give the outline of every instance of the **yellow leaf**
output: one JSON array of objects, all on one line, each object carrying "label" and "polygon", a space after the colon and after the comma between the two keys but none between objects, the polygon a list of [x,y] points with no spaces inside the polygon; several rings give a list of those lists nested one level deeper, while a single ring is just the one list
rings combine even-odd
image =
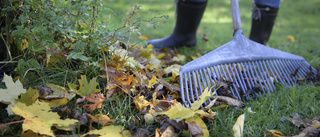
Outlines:
[{"label": "yellow leaf", "polygon": [[191,108],[193,111],[198,110],[203,103],[208,100],[208,99],[211,95],[210,91],[208,90],[208,86],[203,92],[201,96],[200,95],[200,100],[198,100],[193,103]]},{"label": "yellow leaf", "polygon": [[295,37],[291,35],[287,35],[287,39],[291,42],[298,42],[298,41]]},{"label": "yellow leaf", "polygon": [[23,128],[23,132],[28,130],[32,130],[33,132],[47,135],[54,136],[53,132],[50,127],[54,126],[58,128],[58,129],[70,131],[75,129],[73,128],[77,127],[77,124],[78,120],[70,119],[66,119],[64,120],[60,119],[60,117],[57,113],[51,112],[50,106],[47,103],[41,102],[37,100],[36,102],[29,106],[27,106],[23,103],[18,102],[13,106],[11,108],[16,115],[19,115],[25,118],[22,126]]},{"label": "yellow leaf", "polygon": [[144,99],[146,98],[143,96],[135,96],[133,100],[136,107],[139,111],[141,111],[143,107],[150,105],[151,103]]},{"label": "yellow leaf", "polygon": [[166,115],[171,119],[173,119],[177,121],[178,122],[184,119],[186,119],[194,116],[195,114],[195,112],[190,109],[187,108],[182,105],[183,104],[178,103],[176,104],[171,106],[171,108],[167,111],[163,113],[160,114],[164,114]]},{"label": "yellow leaf", "polygon": [[39,95],[39,91],[36,89],[29,88],[26,92],[27,93],[21,94],[21,95],[20,99],[17,99],[16,101],[24,103],[27,105],[31,105],[33,103],[38,99]]},{"label": "yellow leaf", "polygon": [[165,68],[164,70],[166,74],[172,73],[176,75],[177,76],[179,76],[179,72],[181,65],[175,64],[174,64],[170,66]]},{"label": "yellow leaf", "polygon": [[78,86],[74,84],[68,83],[69,89],[70,87],[70,92],[76,93],[77,94],[81,96],[81,97],[89,95],[93,93],[96,93],[100,91],[99,89],[96,89],[97,84],[98,86],[97,80],[96,82],[97,77],[93,77],[95,78],[91,79],[89,83],[88,82],[86,76],[87,75],[81,75],[81,79],[78,80],[80,85],[81,86]]},{"label": "yellow leaf", "polygon": [[277,137],[284,137],[285,135],[279,131],[275,130],[266,130],[268,131],[268,135],[271,133],[272,136]]},{"label": "yellow leaf", "polygon": [[139,38],[140,39],[145,40],[149,40],[152,39],[148,36],[144,35],[140,35]]},{"label": "yellow leaf", "polygon": [[244,124],[245,114],[243,114],[238,117],[236,122],[233,127],[234,137],[242,137],[243,135],[243,130]]},{"label": "yellow leaf", "polygon": [[131,135],[130,131],[128,130],[124,130],[122,126],[117,126],[112,125],[108,126],[104,126],[102,129],[98,130],[92,130],[85,134],[80,137],[83,137],[87,135],[93,134],[97,134],[101,136],[102,137],[130,137]]},{"label": "yellow leaf", "polygon": [[166,54],[162,53],[158,55],[159,56],[155,58],[160,59],[164,57],[165,55]]},{"label": "yellow leaf", "polygon": [[68,99],[66,98],[62,98],[58,99],[49,99],[51,100],[44,99],[40,99],[41,102],[45,102],[49,104],[49,106],[54,108],[64,105],[68,103]]},{"label": "yellow leaf", "polygon": [[187,119],[186,120],[187,125],[188,123],[188,128],[191,134],[195,136],[198,136],[209,137],[209,132],[206,125],[200,117],[196,116],[192,117],[191,117]]},{"label": "yellow leaf", "polygon": [[151,64],[154,68],[158,68],[156,67],[160,66],[161,62],[162,61],[158,59],[153,55],[151,55],[148,63]]},{"label": "yellow leaf", "polygon": [[12,78],[13,77],[7,76],[9,75],[4,74],[3,81],[1,82],[4,82],[7,88],[5,89],[0,89],[0,94],[1,94],[0,98],[0,102],[7,104],[12,104],[8,106],[7,109],[8,114],[10,115],[14,114],[9,106],[11,106],[15,104],[16,103],[16,99],[18,99],[18,96],[22,93],[26,93],[26,89],[24,89],[22,84],[18,79],[15,83]]},{"label": "yellow leaf", "polygon": [[151,80],[149,80],[148,84],[148,88],[150,88],[155,84],[157,83],[157,79],[156,76],[153,76]]}]

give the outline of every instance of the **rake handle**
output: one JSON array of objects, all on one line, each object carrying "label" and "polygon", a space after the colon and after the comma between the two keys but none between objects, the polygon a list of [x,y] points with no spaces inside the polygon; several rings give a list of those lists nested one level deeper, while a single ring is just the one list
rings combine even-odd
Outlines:
[{"label": "rake handle", "polygon": [[233,21],[234,32],[238,31],[236,30],[241,30],[241,20],[240,15],[239,4],[238,0],[230,0],[231,2],[232,17]]}]

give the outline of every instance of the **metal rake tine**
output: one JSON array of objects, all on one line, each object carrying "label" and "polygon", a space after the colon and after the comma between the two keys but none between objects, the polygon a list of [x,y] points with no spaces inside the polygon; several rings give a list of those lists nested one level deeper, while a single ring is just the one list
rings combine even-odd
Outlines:
[{"label": "metal rake tine", "polygon": [[242,74],[240,68],[242,67],[238,65],[240,64],[236,64],[235,66],[236,66],[235,70],[237,67],[240,78],[241,82],[242,82],[245,89],[244,94],[245,94],[247,90],[248,90],[246,85]]},{"label": "metal rake tine", "polygon": [[246,93],[247,89],[245,83],[244,84],[241,80],[241,77],[239,76],[240,74],[240,69],[238,72],[237,67],[234,62],[233,64],[232,64],[235,71],[235,74],[237,75],[234,75],[238,77],[233,79],[237,80],[235,81],[239,81],[238,82],[241,86],[241,88],[244,94]]},{"label": "metal rake tine", "polygon": [[192,103],[195,102],[194,97],[192,85],[191,76],[190,72],[189,71],[187,75],[188,75],[189,82],[189,86],[190,90],[191,98]]},{"label": "metal rake tine", "polygon": [[[189,98],[188,84],[187,81],[186,73],[182,74],[184,75],[184,81],[185,89],[184,87],[185,91],[186,95],[185,93],[186,97],[186,98],[184,96],[184,94],[181,94],[183,100],[185,100],[186,99],[189,104],[191,107],[191,102]],[[183,85],[181,85],[182,88],[180,89],[183,89]]]},{"label": "metal rake tine", "polygon": [[221,79],[220,78],[221,74],[220,72],[220,76],[217,70],[217,67],[214,67],[214,70],[215,74],[218,74],[216,75],[218,80],[220,81]]},{"label": "metal rake tine", "polygon": [[[281,77],[279,74],[278,70],[279,72],[279,70],[275,68],[274,63],[273,61],[271,65],[268,60],[267,63],[267,64],[273,68],[271,69],[275,71],[273,71],[272,70],[273,75],[276,76],[275,79],[277,83],[279,81],[276,79],[280,79],[279,80],[285,87],[286,88],[287,88],[285,82]],[[273,73],[274,72],[275,72],[275,74]]]},{"label": "metal rake tine", "polygon": [[[259,76],[259,74],[258,74],[256,69],[252,69],[254,70],[254,73],[252,73],[257,75],[255,75],[254,76],[255,79],[255,76],[257,76],[257,80],[261,86],[262,88],[263,93],[265,94],[266,93],[263,87],[261,80]],[[253,63],[254,62],[249,62],[251,66],[253,66],[255,65],[252,65]],[[260,92],[260,94],[261,94],[261,93]]]},{"label": "metal rake tine", "polygon": [[255,61],[255,62],[257,65],[258,71],[262,80],[264,84],[264,85],[268,91],[271,91],[271,87],[269,87],[269,83],[266,82],[266,79],[268,79],[264,77],[264,73],[262,72],[258,63],[258,61]]},{"label": "metal rake tine", "polygon": [[276,66],[280,65],[279,66],[280,70],[284,76],[285,78],[290,84],[291,85],[292,85],[293,87],[294,83],[289,77],[288,75],[287,77],[287,73],[283,68],[281,64],[280,62],[279,64],[279,60],[276,60],[276,64],[277,62]]},{"label": "metal rake tine", "polygon": [[[227,77],[226,73],[224,72],[222,64],[221,66],[219,65],[218,64],[218,69],[220,73],[222,70],[223,74],[223,76],[226,77],[224,78],[228,80]],[[231,91],[233,97],[235,98],[236,96],[234,93],[233,89],[231,88],[233,87],[230,87],[230,91]],[[221,70],[220,71],[220,69],[221,69]],[[241,99],[240,98],[240,100],[241,100]]]},{"label": "metal rake tine", "polygon": [[[208,80],[208,77],[207,77],[205,69],[203,69],[204,74],[205,78],[205,79],[207,83],[208,90],[210,90],[211,95],[212,93],[210,83]],[[210,98],[208,98],[209,104],[211,102]],[[208,76],[209,75],[209,71],[207,71]],[[214,85],[213,88],[214,90]],[[210,80],[211,80],[211,79],[210,78]]]},{"label": "metal rake tine", "polygon": [[278,71],[278,72],[282,74],[281,76],[280,74],[280,78],[283,77],[284,77],[284,80],[289,84],[287,85],[291,85],[291,82],[286,76],[282,70],[282,68],[281,70],[279,66],[278,68],[278,64],[277,60],[274,60],[274,65]]},{"label": "metal rake tine", "polygon": [[[203,90],[207,89],[206,88],[206,84],[205,86],[206,83],[205,83],[203,75],[201,69],[199,71],[201,79],[201,81],[203,84]],[[201,96],[203,94],[202,90],[200,90]],[[204,103],[205,107],[207,104],[205,101]]]},{"label": "metal rake tine", "polygon": [[[225,66],[227,73],[229,77],[232,82],[234,81],[235,82],[233,83],[232,83],[234,87],[236,92],[239,99],[241,98],[239,92],[236,87],[235,84],[236,83],[237,83],[236,79],[234,80],[232,79],[231,75],[227,66],[229,65],[224,64],[226,65]],[[232,65],[229,64],[230,67]],[[242,86],[241,88],[243,88]],[[232,68],[231,67],[231,69],[232,69]],[[238,87],[239,87],[239,86],[238,85]]]},{"label": "metal rake tine", "polygon": [[288,66],[285,61],[286,60],[280,60],[281,64],[285,65],[284,66],[284,70],[288,76],[288,78],[292,81],[295,86],[296,84],[295,80],[291,77],[291,72],[293,71],[289,69],[291,69],[290,66]]},{"label": "metal rake tine", "polygon": [[[216,80],[216,76],[215,78],[216,74],[217,73],[214,73],[212,67],[210,67],[210,69],[213,79]],[[215,86],[215,83],[213,81],[213,86]],[[218,95],[216,91],[215,94],[216,95]],[[213,76],[214,75],[214,78]]]},{"label": "metal rake tine", "polygon": [[192,71],[192,75],[194,86],[195,92],[197,100],[201,100],[199,98],[199,96],[197,88],[197,82],[195,76],[196,74],[193,72]]},{"label": "metal rake tine", "polygon": [[268,82],[270,87],[271,87],[271,91],[272,93],[274,89],[275,91],[275,87],[273,82],[269,73],[269,71],[265,63],[265,61],[259,61],[261,68],[262,66],[263,71],[265,71],[265,73],[264,74]]},{"label": "metal rake tine", "polygon": [[248,78],[250,77],[248,71],[246,64],[245,66],[244,63],[241,62],[240,65],[244,67],[241,68],[245,67],[245,71],[243,71],[244,73],[244,75],[246,78],[247,83],[249,87],[248,89],[254,90],[253,89],[253,84],[251,80]]},{"label": "metal rake tine", "polygon": [[288,63],[288,60],[284,60],[283,63],[286,64],[287,67],[290,73],[289,72],[290,76],[290,79],[291,77],[294,82],[296,86],[297,84],[299,88],[299,85],[298,85],[296,80],[297,76],[294,76],[292,75],[293,71],[296,71],[294,70],[298,68],[295,68]]}]

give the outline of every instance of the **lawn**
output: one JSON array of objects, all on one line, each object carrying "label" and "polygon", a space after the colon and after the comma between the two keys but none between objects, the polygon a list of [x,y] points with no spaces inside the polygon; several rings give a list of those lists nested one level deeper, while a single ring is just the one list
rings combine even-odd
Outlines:
[{"label": "lawn", "polygon": [[[263,95],[258,95],[255,99],[250,98],[244,102],[246,108],[239,108],[228,106],[215,106],[210,109],[214,112],[217,112],[213,122],[206,121],[207,127],[211,136],[233,136],[232,128],[239,116],[245,113],[244,127],[243,136],[271,136],[267,130],[277,130],[288,136],[297,134],[301,131],[302,127],[297,127],[288,120],[296,113],[303,119],[307,118],[312,119],[320,116],[320,87],[318,83],[318,86],[308,85],[303,85],[291,87],[285,87],[281,85],[276,85],[277,90],[272,93],[269,92]],[[305,1],[293,0],[282,0],[281,7],[278,14],[273,31],[267,46],[275,48],[283,51],[301,56],[315,68],[320,67],[320,28],[318,15],[320,14],[320,1],[314,0]],[[68,83],[76,83],[80,79],[80,75],[86,75],[88,80],[94,77],[98,77],[96,86],[91,87],[90,90],[97,88],[106,96],[108,90],[105,90],[108,84],[102,76],[106,74],[108,70],[100,70],[102,59],[104,62],[111,61],[119,56],[112,56],[104,49],[100,49],[96,53],[91,51],[86,54],[94,57],[88,61],[77,58],[70,58],[63,60],[50,60],[50,57],[42,56],[50,53],[41,51],[31,52],[27,52],[16,58],[29,59],[34,59],[40,62],[41,66],[33,62],[24,62],[25,68],[21,75],[16,64],[12,63],[8,68],[17,67],[12,73],[15,80],[20,78],[25,88],[37,86],[41,88],[45,84],[55,84],[71,90]],[[173,0],[168,1],[152,0],[104,0],[103,5],[111,9],[107,12],[112,14],[107,14],[100,19],[107,28],[121,28],[123,25],[123,14],[127,19],[132,12],[133,5],[141,5],[140,9],[135,13],[131,20],[139,18],[144,21],[140,24],[136,24],[140,28],[127,31],[130,32],[119,40],[127,45],[136,45],[139,47],[144,47],[148,36],[152,39],[165,37],[171,33],[175,25],[175,6]],[[143,118],[144,112],[139,112],[133,101],[138,95],[132,93],[135,89],[129,89],[125,94],[124,85],[117,83],[121,90],[106,100],[102,100],[100,108],[95,109],[90,113],[86,109],[86,105],[90,104],[89,100],[78,103],[79,94],[64,106],[71,110],[58,113],[65,118],[75,118],[74,114],[76,110],[85,117],[89,117],[85,114],[100,114],[106,115],[116,122],[111,125],[117,125],[126,129],[130,129],[134,123],[138,128],[147,129],[153,136],[157,129],[164,125],[159,123],[147,124]],[[189,55],[194,56],[203,55],[221,46],[230,41],[233,37],[233,33],[232,18],[230,6],[230,1],[222,0],[209,0],[207,7],[197,32],[198,44],[193,48],[181,47],[176,49],[177,53],[185,56],[186,60],[182,62],[182,66],[192,60]],[[19,124],[13,123],[9,129],[5,129],[1,124],[13,122],[21,119],[21,117],[13,116],[6,117],[6,105],[1,104],[0,130],[3,131],[0,135],[20,136],[22,132],[22,127],[21,120]],[[240,0],[240,13],[242,21],[242,29],[245,36],[249,36],[251,21],[251,15],[252,1],[244,0]],[[57,134],[64,135],[77,135],[85,133],[95,128],[101,128],[102,125],[90,122],[90,126],[88,123],[80,126],[74,131],[62,131],[52,128]],[[116,75],[120,77],[127,76],[121,81],[128,81],[131,76],[136,75],[137,71],[127,67],[119,66],[122,60],[118,58],[118,62],[110,66],[123,71],[128,68],[130,71]],[[144,88],[151,93],[144,93],[144,89],[139,89],[139,94],[149,94],[149,101],[152,97],[151,92],[155,92],[155,87]],[[82,28],[87,35],[87,32],[84,23],[77,23],[75,30],[80,32]],[[62,49],[65,52],[71,53],[75,48],[71,50],[74,45],[64,39],[64,44],[68,43],[71,47]],[[158,17],[166,15],[170,18],[155,18],[156,22],[147,22],[156,15]],[[89,38],[81,36],[79,41],[85,41]],[[45,64],[44,58],[49,58],[48,64]],[[156,70],[147,68],[155,75]],[[3,82],[0,85],[2,89],[6,87]],[[203,39],[204,34],[208,37],[208,41]],[[144,49],[144,55],[151,51]],[[80,86],[73,89],[78,90]],[[139,73],[144,69],[140,68]],[[147,72],[143,73],[148,77]],[[143,84],[136,88],[141,88]],[[56,51],[51,49],[49,51]]]}]

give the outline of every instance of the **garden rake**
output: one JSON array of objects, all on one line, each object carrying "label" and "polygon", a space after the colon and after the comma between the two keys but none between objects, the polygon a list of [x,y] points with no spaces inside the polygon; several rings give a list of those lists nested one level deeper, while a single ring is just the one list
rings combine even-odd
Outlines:
[{"label": "garden rake", "polygon": [[[211,89],[211,94],[219,85],[219,81],[229,82],[228,90],[229,94],[234,98],[241,100],[241,97],[248,97],[249,94],[253,96],[257,93],[264,94],[269,91],[272,92],[275,90],[275,86],[274,82],[281,82],[281,84],[291,86],[296,85],[299,79],[303,79],[307,77],[311,77],[317,72],[303,57],[295,55],[272,48],[253,41],[244,36],[241,29],[241,21],[238,0],[231,0],[231,4],[234,32],[234,36],[232,40],[224,45],[199,58],[188,63],[180,68],[180,86],[182,102],[186,107],[190,107],[192,103],[199,99],[199,97],[206,88]],[[208,99],[209,100],[202,105],[206,106],[212,100]],[[219,92],[215,92],[215,95],[219,95]]]}]

